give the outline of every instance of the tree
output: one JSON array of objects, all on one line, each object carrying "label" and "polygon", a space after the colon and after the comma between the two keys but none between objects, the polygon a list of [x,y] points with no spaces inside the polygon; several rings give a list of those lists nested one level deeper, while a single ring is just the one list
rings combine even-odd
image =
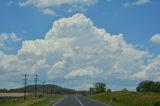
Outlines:
[{"label": "tree", "polygon": [[160,82],[155,82],[155,87],[154,92],[160,92]]},{"label": "tree", "polygon": [[122,91],[124,92],[128,92],[127,88],[123,88]]},{"label": "tree", "polygon": [[99,82],[95,84],[95,92],[97,93],[101,93],[105,92],[106,88],[106,84],[101,82]]},{"label": "tree", "polygon": [[160,92],[160,82],[156,82],[147,80],[140,82],[137,88],[137,91],[140,92]]},{"label": "tree", "polygon": [[89,88],[90,95],[91,94],[95,93],[94,92],[94,88]]},{"label": "tree", "polygon": [[112,92],[111,89],[106,89],[108,90],[105,92],[110,93]]}]

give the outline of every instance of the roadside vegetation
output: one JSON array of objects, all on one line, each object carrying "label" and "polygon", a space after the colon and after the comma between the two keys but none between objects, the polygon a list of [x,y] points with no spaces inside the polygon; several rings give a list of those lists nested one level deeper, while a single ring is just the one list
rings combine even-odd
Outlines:
[{"label": "roadside vegetation", "polygon": [[[50,106],[48,105],[52,104],[64,96],[61,95],[66,94],[71,94],[75,92],[74,90],[62,87],[52,84],[36,84],[36,88],[35,90],[35,85],[28,85],[25,87],[18,88],[14,89],[0,89],[0,106]],[[26,96],[25,95],[24,97],[24,93],[26,93]],[[26,97],[26,99],[24,100],[25,96]]]},{"label": "roadside vegetation", "polygon": [[113,106],[160,106],[160,94],[158,93],[148,93],[136,92],[120,91],[119,92],[103,93],[99,94],[91,95],[89,97],[96,100],[109,104]]},{"label": "roadside vegetation", "polygon": [[61,96],[54,96],[52,97],[38,98],[29,98],[25,100],[20,99],[22,100],[8,101],[4,102],[0,102],[0,106],[49,106],[49,105],[54,103],[61,98],[63,97]]},{"label": "roadside vegetation", "polygon": [[[89,97],[98,101],[100,101],[104,103],[109,104],[113,106],[160,106],[160,82],[149,81],[148,80],[144,81],[141,81],[138,85],[136,90],[138,90],[134,92],[128,91],[125,87],[122,91],[112,92],[111,93],[111,89],[104,90],[105,88],[105,85],[102,83],[97,83],[95,84],[95,88],[90,88],[90,93]],[[102,86],[103,84],[104,86]]]}]

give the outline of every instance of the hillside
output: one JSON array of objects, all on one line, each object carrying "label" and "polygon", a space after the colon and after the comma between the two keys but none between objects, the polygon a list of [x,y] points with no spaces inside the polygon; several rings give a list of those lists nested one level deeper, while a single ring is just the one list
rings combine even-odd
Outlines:
[{"label": "hillside", "polygon": [[[75,91],[71,89],[65,88],[52,84],[46,84],[44,87],[44,92],[48,94],[54,93],[58,94],[69,93],[74,93]],[[24,87],[20,88],[12,89],[9,90],[3,89],[0,90],[0,92],[15,92],[20,93],[24,92]],[[35,90],[35,85],[28,85],[27,88],[27,92],[30,93],[34,92]],[[43,85],[42,84],[38,84],[37,87],[37,92],[43,92]]]}]

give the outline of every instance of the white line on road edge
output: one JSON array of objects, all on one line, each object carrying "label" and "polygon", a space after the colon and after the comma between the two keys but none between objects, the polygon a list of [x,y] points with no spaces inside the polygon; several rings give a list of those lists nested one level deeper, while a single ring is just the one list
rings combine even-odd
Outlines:
[{"label": "white line on road edge", "polygon": [[50,106],[54,106],[59,103],[63,100],[65,99],[63,98],[61,99],[52,105]]},{"label": "white line on road edge", "polygon": [[95,102],[108,106],[112,106],[111,105],[98,101],[90,98],[86,98],[88,99]]},{"label": "white line on road edge", "polygon": [[81,106],[86,106],[84,105],[83,105],[81,101],[75,96],[76,100],[78,101]]}]

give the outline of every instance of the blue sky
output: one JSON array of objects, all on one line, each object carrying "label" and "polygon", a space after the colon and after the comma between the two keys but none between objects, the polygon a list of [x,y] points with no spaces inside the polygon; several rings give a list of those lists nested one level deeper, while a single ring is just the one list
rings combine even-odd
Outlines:
[{"label": "blue sky", "polygon": [[[61,0],[57,2],[54,0],[49,1],[45,0],[43,2],[39,0],[0,0],[0,51],[1,53],[0,72],[5,74],[1,78],[1,84],[0,88],[21,86],[17,80],[23,78],[19,74],[29,73],[35,74],[36,73],[40,74],[42,80],[46,80],[50,83],[55,83],[64,86],[77,89],[88,89],[91,85],[97,81],[102,81],[108,84],[108,86],[114,90],[120,89],[125,87],[135,91],[135,87],[139,81],[147,79],[156,80],[160,79],[156,74],[159,75],[160,65],[160,20],[160,10],[159,12],[160,0],[88,0],[69,0],[65,2]],[[35,52],[43,50],[44,48],[53,49],[62,46],[56,46],[50,42],[49,44],[51,48],[46,47],[43,42],[47,42],[52,39],[52,41],[64,46],[72,42],[70,42],[61,40],[58,36],[62,36],[60,32],[64,30],[57,29],[62,27],[70,29],[74,26],[66,27],[68,25],[77,23],[77,26],[90,27],[96,27],[96,31],[104,29],[106,33],[106,36],[112,36],[107,38],[109,45],[103,46],[96,46],[98,51],[105,49],[105,47],[111,45],[113,39],[117,43],[124,44],[126,48],[130,48],[128,54],[122,54],[123,55],[129,55],[129,53],[135,55],[136,59],[131,58],[128,60],[122,60],[117,63],[114,58],[108,56],[104,56],[105,60],[99,58],[98,63],[91,63],[87,59],[89,65],[82,64],[83,59],[77,59],[76,56],[70,56],[69,59],[59,58],[59,54],[67,54],[69,50],[61,51],[49,51],[45,57],[42,56],[36,57]],[[24,59],[32,58],[33,60],[22,64],[27,68],[31,68],[30,72],[26,70],[19,72],[16,68],[20,68],[22,62],[21,58]],[[83,42],[83,40],[87,38],[88,40],[94,41],[93,37],[98,40],[98,38],[93,36],[83,38],[77,35],[78,42]],[[13,77],[19,75],[19,76],[10,86],[4,84],[11,79],[8,77]],[[80,25],[82,24],[77,21],[86,22],[86,19],[89,19],[88,24]],[[37,47],[37,42],[43,47],[36,49],[29,46]],[[77,48],[70,46],[65,47],[73,51]],[[49,30],[53,30],[57,32],[46,35]],[[83,34],[90,34],[91,32],[81,30]],[[77,45],[81,50],[84,47],[78,43]],[[39,61],[42,67],[35,67]],[[106,55],[109,53],[104,50],[102,55]],[[61,26],[59,26],[52,23],[58,23],[58,19]],[[56,68],[57,64],[59,65],[57,71],[51,68]],[[92,58],[103,57],[101,54]],[[137,69],[131,67],[138,64]],[[56,36],[56,41],[53,41],[54,36]],[[118,50],[113,53],[117,53],[121,54]],[[89,53],[88,56],[94,55],[93,53]],[[50,57],[57,61],[49,60]],[[129,61],[128,67],[124,66]],[[74,35],[71,29],[71,32],[68,34]],[[11,68],[5,68],[4,64]],[[84,86],[76,85],[84,83]],[[79,29],[74,29],[76,34],[78,30]],[[65,17],[65,21],[60,20]],[[115,57],[119,58],[120,57],[116,54]],[[106,60],[110,58],[112,62]],[[56,77],[52,75],[49,74],[56,74]],[[86,46],[90,44],[87,41]],[[120,46],[116,48],[123,49]],[[120,71],[115,71],[116,69],[122,70]],[[107,76],[101,76],[102,73]],[[78,55],[82,56],[83,52]],[[68,17],[72,17],[70,21]],[[94,23],[94,25],[90,25],[90,23]],[[31,65],[32,61],[35,65]],[[122,36],[118,34],[123,34],[123,38]],[[77,66],[73,67],[75,63]],[[105,33],[102,30],[101,33]],[[91,45],[95,45],[92,42]],[[67,68],[68,65],[71,68]],[[149,68],[153,66],[153,69]],[[67,72],[63,71],[67,69]],[[87,76],[86,73],[91,76]],[[42,41],[37,41],[41,39]],[[123,79],[123,74],[125,74]],[[43,59],[39,58],[43,57]],[[129,75],[133,74],[133,76]]]}]

